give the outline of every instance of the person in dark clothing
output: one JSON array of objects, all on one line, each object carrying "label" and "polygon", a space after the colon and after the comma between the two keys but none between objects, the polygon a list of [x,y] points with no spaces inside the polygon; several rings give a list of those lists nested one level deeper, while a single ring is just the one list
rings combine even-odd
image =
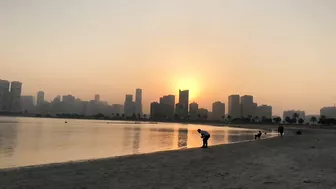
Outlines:
[{"label": "person in dark clothing", "polygon": [[279,125],[278,130],[278,132],[282,138],[284,132],[284,128],[283,125]]},{"label": "person in dark clothing", "polygon": [[203,144],[202,148],[207,148],[208,146],[208,139],[210,138],[210,134],[206,131],[200,129],[196,130],[201,134],[201,138],[203,139]]}]

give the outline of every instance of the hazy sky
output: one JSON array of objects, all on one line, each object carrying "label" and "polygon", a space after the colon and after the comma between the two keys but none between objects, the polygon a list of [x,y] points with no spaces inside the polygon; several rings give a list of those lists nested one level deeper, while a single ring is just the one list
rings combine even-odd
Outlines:
[{"label": "hazy sky", "polygon": [[123,103],[126,93],[135,93],[135,87],[143,88],[144,108],[148,112],[149,103],[166,94],[176,94],[179,88],[190,88],[193,98],[203,107],[210,109],[212,102],[219,100],[227,103],[227,96],[234,93],[254,95],[257,102],[261,104],[269,104],[273,106],[274,113],[280,115],[284,109],[302,109],[309,113],[319,113],[320,107],[336,104],[336,0],[330,0],[122,0],[116,1],[107,0],[0,0],[0,79],[23,81],[23,94],[35,95],[38,90],[44,90],[48,100],[59,94],[71,94],[84,100],[92,99],[95,93],[101,94],[101,98],[112,103]]}]

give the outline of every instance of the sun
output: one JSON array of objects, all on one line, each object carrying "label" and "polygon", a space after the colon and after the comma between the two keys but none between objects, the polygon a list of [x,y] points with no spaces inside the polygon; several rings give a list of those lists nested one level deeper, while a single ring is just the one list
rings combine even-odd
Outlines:
[{"label": "sun", "polygon": [[200,84],[196,79],[192,78],[183,78],[185,79],[180,79],[177,81],[176,90],[176,91],[181,90],[189,90],[189,100],[194,100],[199,96],[200,90]]}]

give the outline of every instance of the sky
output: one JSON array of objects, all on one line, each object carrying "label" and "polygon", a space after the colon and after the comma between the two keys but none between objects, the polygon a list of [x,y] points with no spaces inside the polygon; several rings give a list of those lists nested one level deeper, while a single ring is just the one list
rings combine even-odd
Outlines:
[{"label": "sky", "polygon": [[334,85],[336,78],[336,1],[332,0],[165,0],[56,0],[52,1],[38,0],[0,0],[0,78],[12,81],[17,80],[23,82],[23,95],[35,95],[38,90],[45,91],[47,100],[52,100],[56,95],[71,94],[84,100],[93,99],[94,94],[100,94],[102,99],[112,103],[124,103],[125,94],[135,94],[135,88],[143,88],[143,104],[145,112],[149,112],[149,104],[153,101],[158,101],[159,97],[168,94],[178,94],[178,89],[190,89],[192,101],[198,102],[201,107],[210,109],[213,102],[222,101],[226,103],[230,94],[253,95],[257,104],[272,104],[274,115],[282,115],[282,110],[295,109],[305,110],[309,114],[318,114],[322,106],[333,106],[336,102],[336,89]]}]

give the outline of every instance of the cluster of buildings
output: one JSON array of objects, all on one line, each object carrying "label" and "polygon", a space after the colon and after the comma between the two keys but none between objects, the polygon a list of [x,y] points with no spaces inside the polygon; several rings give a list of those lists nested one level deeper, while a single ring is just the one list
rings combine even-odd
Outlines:
[{"label": "cluster of buildings", "polygon": [[239,118],[252,118],[267,119],[271,119],[272,117],[272,106],[266,105],[260,105],[260,106],[255,102],[254,101],[254,97],[250,95],[246,95],[242,96],[236,94],[228,97],[228,115],[230,115],[232,119]]},{"label": "cluster of buildings", "polygon": [[[159,120],[160,119],[165,119],[169,120],[178,119],[183,119],[187,118],[191,120],[203,119],[212,120],[222,120],[227,116],[225,111],[226,107],[223,102],[217,101],[212,104],[212,110],[210,111],[204,108],[199,108],[199,105],[195,102],[189,103],[189,90],[180,90],[179,93],[178,103],[175,104],[175,95],[170,95],[164,96],[160,98],[159,102],[152,102],[150,108],[150,114],[151,118]],[[234,95],[229,96],[228,113],[232,119],[237,118],[242,118],[257,117],[268,119],[272,119],[272,107],[265,105],[258,106],[253,100],[253,96],[245,95],[246,96]]]},{"label": "cluster of buildings", "polygon": [[[110,104],[100,99],[100,95],[95,95],[93,100],[84,101],[71,95],[56,96],[51,102],[45,101],[45,92],[39,91],[36,96],[27,95],[25,96],[21,95],[22,91],[22,83],[17,81],[0,80],[0,112],[21,112],[37,114],[51,114],[49,115],[62,114],[94,115],[101,113],[105,115],[122,115],[125,117],[138,117],[143,115],[142,93],[142,89],[136,89],[134,100],[132,94],[126,94],[124,104]],[[227,108],[228,112],[226,113],[226,106],[223,102],[217,101],[212,104],[212,110],[210,111],[204,108],[200,108],[196,102],[189,103],[189,90],[179,90],[178,103],[175,102],[175,95],[168,95],[160,97],[158,102],[152,102],[150,105],[150,118],[158,120],[169,120],[182,119],[197,120],[201,119],[214,120],[221,120],[230,117],[230,119],[241,118],[268,119],[272,119],[272,106],[266,105],[259,105],[254,101],[254,97],[250,95],[245,95],[241,96],[236,94],[228,97],[228,104]],[[287,117],[292,118],[295,113],[298,119],[310,120],[312,116],[318,118],[321,116],[336,119],[336,106],[324,107],[320,110],[320,115],[306,115],[304,111],[296,110],[283,111],[283,120]]]},{"label": "cluster of buildings", "polygon": [[134,102],[133,99],[133,95],[129,94],[126,94],[124,105],[124,114],[126,117],[130,117],[134,116],[134,115],[138,117],[142,116],[143,113],[142,108],[142,89],[136,89],[135,100]]}]

